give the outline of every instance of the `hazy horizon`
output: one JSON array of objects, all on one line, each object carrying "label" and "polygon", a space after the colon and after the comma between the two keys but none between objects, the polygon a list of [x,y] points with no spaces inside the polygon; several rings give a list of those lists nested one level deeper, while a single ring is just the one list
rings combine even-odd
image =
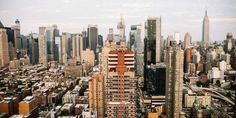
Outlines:
[{"label": "hazy horizon", "polygon": [[165,37],[170,34],[174,34],[175,32],[179,32],[182,40],[186,32],[190,33],[194,41],[200,41],[202,38],[202,20],[207,9],[210,22],[210,40],[213,41],[215,40],[220,41],[224,40],[227,32],[232,32],[235,38],[236,32],[236,0],[196,0],[192,1],[188,0],[167,0],[163,1],[157,0],[145,0],[147,1],[139,0],[43,0],[1,0],[0,5],[0,20],[6,28],[13,25],[15,20],[19,19],[21,23],[21,33],[26,35],[32,32],[38,33],[38,26],[48,26],[56,24],[61,32],[78,33],[87,28],[88,24],[97,24],[98,26],[99,34],[102,34],[106,38],[109,27],[116,29],[116,26],[120,19],[120,14],[122,14],[126,25],[126,36],[128,41],[128,33],[130,30],[130,25],[143,24],[148,16],[159,17],[161,16],[162,20],[162,35]]}]

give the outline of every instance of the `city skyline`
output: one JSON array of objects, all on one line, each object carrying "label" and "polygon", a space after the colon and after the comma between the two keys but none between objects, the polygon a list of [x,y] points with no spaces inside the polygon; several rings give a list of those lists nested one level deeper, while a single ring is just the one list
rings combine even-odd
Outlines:
[{"label": "city skyline", "polygon": [[[85,31],[89,24],[98,24],[98,33],[106,37],[111,26],[115,30],[121,14],[125,20],[126,28],[126,35],[127,37],[130,30],[130,26],[134,24],[144,24],[145,20],[150,16],[161,16],[162,20],[162,35],[165,37],[170,34],[174,34],[175,32],[179,32],[182,41],[186,32],[190,33],[194,41],[202,41],[202,22],[206,8],[207,9],[210,22],[210,41],[221,41],[225,39],[225,33],[230,32],[235,35],[234,29],[236,28],[236,16],[234,13],[236,9],[234,5],[236,1],[232,0],[224,1],[216,0],[210,1],[204,0],[190,1],[184,0],[178,1],[156,1],[152,0],[146,1],[135,1],[134,4],[132,0],[126,1],[108,1],[104,0],[98,1],[89,1],[81,0],[77,1],[73,0],[61,0],[57,1],[53,0],[47,1],[30,1],[22,0],[18,1],[12,0],[7,1],[3,0],[0,5],[0,18],[3,25],[9,27],[14,24],[15,19],[19,19],[21,23],[21,32],[25,35],[34,32],[38,33],[38,26],[48,26],[56,24],[62,32],[72,32],[76,33],[80,32],[84,29]],[[10,3],[14,2],[14,4]]]}]

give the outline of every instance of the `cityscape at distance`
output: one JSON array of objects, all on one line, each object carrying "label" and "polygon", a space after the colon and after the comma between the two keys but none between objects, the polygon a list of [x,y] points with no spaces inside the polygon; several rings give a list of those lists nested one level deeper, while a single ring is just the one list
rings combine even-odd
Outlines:
[{"label": "cityscape at distance", "polygon": [[72,0],[36,0],[32,1],[26,0],[0,0],[0,118],[236,118],[236,37],[236,6],[236,1],[232,0],[223,1],[219,0],[181,0],[177,1],[171,0]]}]

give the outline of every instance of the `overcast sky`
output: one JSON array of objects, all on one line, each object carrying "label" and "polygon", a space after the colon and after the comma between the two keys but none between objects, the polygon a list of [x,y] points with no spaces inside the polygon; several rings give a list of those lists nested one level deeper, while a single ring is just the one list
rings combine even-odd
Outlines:
[{"label": "overcast sky", "polygon": [[202,21],[205,9],[207,9],[210,22],[210,40],[224,40],[227,32],[232,32],[235,38],[236,32],[236,0],[0,0],[0,21],[6,26],[10,26],[14,24],[15,19],[19,19],[21,23],[21,30],[22,34],[26,35],[32,32],[38,33],[38,26],[48,26],[53,24],[57,24],[60,32],[78,33],[87,28],[88,24],[97,24],[99,29],[99,33],[106,37],[109,27],[116,28],[117,23],[120,19],[120,14],[123,14],[126,26],[126,37],[128,37],[128,33],[131,25],[144,23],[148,16],[154,16],[158,17],[161,16],[162,20],[162,34],[165,38],[168,34],[173,34],[178,31],[183,39],[185,32],[190,32],[194,41],[201,40],[202,34]]}]

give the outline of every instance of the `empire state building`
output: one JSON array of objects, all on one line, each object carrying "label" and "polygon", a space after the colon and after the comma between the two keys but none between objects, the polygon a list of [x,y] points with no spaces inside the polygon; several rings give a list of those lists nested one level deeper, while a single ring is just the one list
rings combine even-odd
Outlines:
[{"label": "empire state building", "polygon": [[205,49],[206,48],[208,47],[210,43],[209,36],[209,19],[207,15],[207,11],[205,11],[205,15],[203,21],[203,25],[202,40],[202,45]]}]

